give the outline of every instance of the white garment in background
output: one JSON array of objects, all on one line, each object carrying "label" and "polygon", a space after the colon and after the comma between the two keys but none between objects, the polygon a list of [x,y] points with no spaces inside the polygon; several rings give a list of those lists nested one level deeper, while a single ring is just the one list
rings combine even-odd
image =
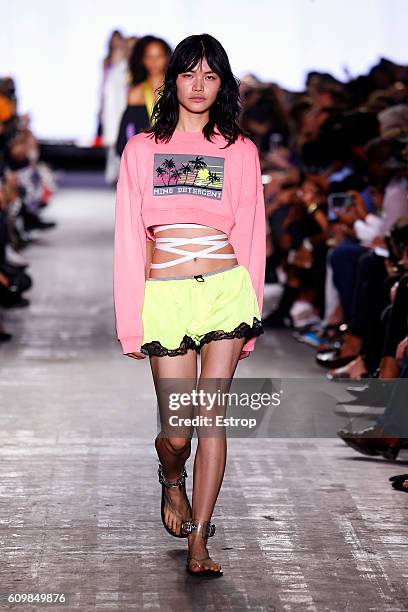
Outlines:
[{"label": "white garment in background", "polygon": [[127,61],[124,57],[123,59],[109,67],[107,71],[103,86],[102,115],[102,127],[103,141],[104,145],[108,147],[116,144],[120,123],[123,113],[127,105],[127,93],[128,89],[127,80]]},{"label": "white garment in background", "polygon": [[404,177],[393,177],[386,187],[383,200],[381,217],[382,223],[381,234],[385,235],[400,217],[408,215],[408,180]]},{"label": "white garment in background", "polygon": [[339,295],[337,290],[333,282],[333,271],[331,266],[329,262],[330,254],[334,248],[330,248],[327,254],[326,263],[325,291],[325,310],[324,315],[323,324],[328,324],[330,318],[334,313],[336,309],[340,303]]},{"label": "white garment in background", "polygon": [[382,218],[371,213],[369,213],[364,220],[359,219],[354,222],[354,229],[356,236],[360,241],[363,246],[370,246],[375,237],[382,235],[383,222]]},{"label": "white garment in background", "polygon": [[114,185],[118,177],[120,159],[116,152],[116,145],[121,119],[127,104],[127,94],[128,90],[127,79],[127,62],[125,58],[108,68],[103,86],[102,125],[103,144],[107,147],[107,154],[105,170],[105,181],[109,184]]},{"label": "white garment in background", "polygon": [[107,148],[107,153],[105,169],[104,176],[106,183],[113,186],[115,185],[119,175],[120,159],[116,151],[115,146],[111,146]]},{"label": "white garment in background", "polygon": [[400,217],[408,215],[408,180],[404,177],[394,177],[388,183],[385,190],[381,212],[378,216],[371,213],[368,214],[364,220],[358,220],[354,222],[354,229],[357,237],[363,246],[370,246],[374,238],[378,236],[383,236],[391,229],[394,224]]}]

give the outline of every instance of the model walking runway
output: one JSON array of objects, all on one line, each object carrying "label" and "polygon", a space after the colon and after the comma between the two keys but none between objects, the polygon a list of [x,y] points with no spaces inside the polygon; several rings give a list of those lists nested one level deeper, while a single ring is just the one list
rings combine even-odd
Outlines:
[{"label": "model walking runway", "polygon": [[[363,459],[337,439],[237,439],[229,441],[229,461],[215,516],[218,528],[212,547],[225,570],[223,578],[208,585],[206,579],[201,583],[184,573],[185,545],[165,532],[160,519],[160,488],[156,480],[157,460],[151,441],[156,431],[155,395],[147,362],[126,361],[118,348],[112,323],[111,246],[113,219],[113,191],[70,189],[57,193],[54,209],[58,227],[33,248],[30,256],[37,283],[33,288],[30,311],[12,311],[16,342],[1,347],[0,394],[8,410],[0,411],[1,494],[0,517],[1,560],[0,575],[1,590],[66,592],[71,604],[66,609],[86,612],[102,608],[112,610],[168,609],[267,610],[352,610],[358,612],[407,609],[405,580],[407,529],[405,496],[391,488],[386,479],[399,470],[382,459]],[[300,376],[313,376],[308,349],[292,341],[284,329],[260,337],[258,353],[238,364],[237,377],[286,376],[296,368]],[[267,356],[272,348],[279,354],[279,363]]]}]

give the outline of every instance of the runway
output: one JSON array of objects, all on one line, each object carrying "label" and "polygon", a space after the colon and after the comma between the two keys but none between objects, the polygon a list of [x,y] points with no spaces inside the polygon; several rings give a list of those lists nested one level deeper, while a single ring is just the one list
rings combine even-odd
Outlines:
[{"label": "runway", "polygon": [[[136,361],[123,356],[115,336],[112,287],[114,191],[95,184],[90,187],[65,186],[57,193],[47,214],[58,222],[58,228],[42,233],[39,240],[25,251],[34,283],[29,293],[30,307],[5,312],[6,328],[14,334],[13,342],[0,346],[0,446],[1,468],[0,495],[0,579],[1,609],[8,609],[4,599],[6,592],[65,593],[68,601],[63,609],[85,612],[96,610],[231,611],[403,612],[408,610],[407,566],[408,558],[407,496],[392,489],[387,477],[408,471],[407,454],[394,464],[381,458],[368,458],[353,452],[337,437],[283,437],[229,440],[229,455],[224,482],[213,519],[218,529],[209,550],[223,566],[224,576],[217,581],[198,580],[185,574],[185,543],[167,535],[160,521],[160,488],[157,478],[157,461],[152,442],[156,432],[155,394],[148,360]],[[243,378],[306,378],[324,380],[323,371],[314,364],[312,350],[294,341],[288,330],[264,333],[251,357],[239,363],[236,375]],[[43,606],[25,604],[12,609],[37,610]],[[192,460],[186,465],[191,488]]]}]

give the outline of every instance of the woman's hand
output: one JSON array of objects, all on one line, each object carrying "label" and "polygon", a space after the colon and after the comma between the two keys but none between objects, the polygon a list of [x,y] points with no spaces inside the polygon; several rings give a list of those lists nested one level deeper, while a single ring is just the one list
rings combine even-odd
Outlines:
[{"label": "woman's hand", "polygon": [[399,281],[396,281],[392,286],[390,290],[390,299],[391,303],[394,303],[395,299],[399,284]]},{"label": "woman's hand", "polygon": [[353,190],[348,190],[347,193],[349,195],[353,198],[354,204],[354,210],[360,219],[365,219],[368,213],[364,199],[359,191]]},{"label": "woman's hand", "polygon": [[403,360],[408,353],[408,336],[407,336],[398,344],[396,354],[396,360],[399,365],[401,365]]},{"label": "woman's hand", "polygon": [[10,281],[8,277],[4,274],[1,271],[0,273],[0,284],[4,286],[5,287],[9,287],[10,285]]},{"label": "woman's hand", "polygon": [[146,355],[144,353],[140,352],[131,352],[133,353],[128,353],[125,355],[138,360],[142,359],[145,359],[146,357]]}]

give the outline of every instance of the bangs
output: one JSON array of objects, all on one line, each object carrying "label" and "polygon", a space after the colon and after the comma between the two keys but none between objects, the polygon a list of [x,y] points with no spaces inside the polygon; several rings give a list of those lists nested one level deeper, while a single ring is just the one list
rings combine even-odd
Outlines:
[{"label": "bangs", "polygon": [[183,54],[180,54],[178,62],[174,66],[174,70],[175,76],[181,73],[192,71],[205,57],[211,70],[220,76],[221,76],[222,72],[214,54],[211,49],[206,48],[202,42],[199,46],[191,44],[191,45],[183,50]]}]

